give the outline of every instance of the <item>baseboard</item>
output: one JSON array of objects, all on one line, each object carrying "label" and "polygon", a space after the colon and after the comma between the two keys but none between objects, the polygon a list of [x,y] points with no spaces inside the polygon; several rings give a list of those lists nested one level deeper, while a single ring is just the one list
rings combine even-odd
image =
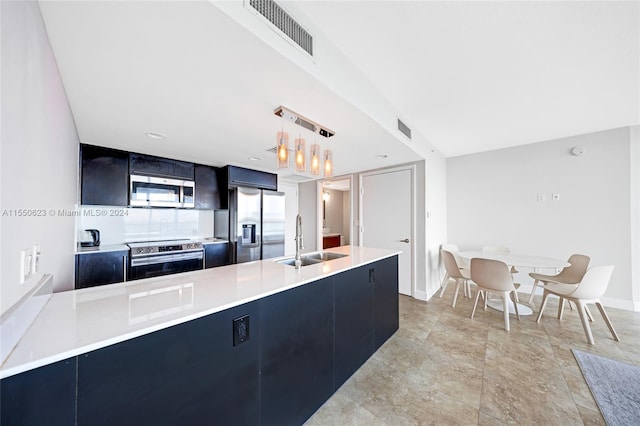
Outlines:
[{"label": "baseboard", "polygon": [[640,307],[638,302],[633,302],[633,301],[615,298],[608,298],[604,297],[600,299],[602,303],[605,307],[608,307],[636,312],[640,311]]}]

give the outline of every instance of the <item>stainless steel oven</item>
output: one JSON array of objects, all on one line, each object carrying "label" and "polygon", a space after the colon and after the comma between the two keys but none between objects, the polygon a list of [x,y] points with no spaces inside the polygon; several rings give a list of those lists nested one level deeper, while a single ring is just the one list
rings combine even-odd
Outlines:
[{"label": "stainless steel oven", "polygon": [[170,207],[195,208],[195,182],[188,180],[182,180],[158,177],[135,175],[130,175],[130,205],[134,207]]},{"label": "stainless steel oven", "polygon": [[127,244],[130,248],[130,269],[129,279],[132,280],[159,276],[202,269],[204,266],[204,252],[202,243],[185,240],[177,240],[173,241],[164,241],[133,243]]}]

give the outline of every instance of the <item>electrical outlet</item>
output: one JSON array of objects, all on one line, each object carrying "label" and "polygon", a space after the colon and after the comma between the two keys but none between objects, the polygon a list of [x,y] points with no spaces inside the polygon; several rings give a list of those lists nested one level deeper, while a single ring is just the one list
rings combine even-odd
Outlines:
[{"label": "electrical outlet", "polygon": [[33,253],[31,265],[31,273],[34,274],[38,272],[39,270],[39,263],[41,251],[40,250],[40,246],[41,245],[37,244],[33,246]]},{"label": "electrical outlet", "polygon": [[249,315],[245,315],[245,316],[237,318],[233,320],[233,346],[236,346],[249,340],[250,336],[250,319]]},{"label": "electrical outlet", "polygon": [[30,278],[31,274],[31,268],[32,258],[33,254],[31,249],[26,249],[21,251],[20,258],[20,284],[22,284]]}]

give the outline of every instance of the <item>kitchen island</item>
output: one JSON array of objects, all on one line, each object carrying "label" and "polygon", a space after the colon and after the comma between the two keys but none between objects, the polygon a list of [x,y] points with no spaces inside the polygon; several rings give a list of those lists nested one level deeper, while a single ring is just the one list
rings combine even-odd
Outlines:
[{"label": "kitchen island", "polygon": [[398,275],[396,251],[349,246],[330,250],[345,257],[302,267],[299,271],[290,266],[267,260],[99,287],[54,294],[2,367],[2,423],[61,424],[301,424],[398,329]]}]

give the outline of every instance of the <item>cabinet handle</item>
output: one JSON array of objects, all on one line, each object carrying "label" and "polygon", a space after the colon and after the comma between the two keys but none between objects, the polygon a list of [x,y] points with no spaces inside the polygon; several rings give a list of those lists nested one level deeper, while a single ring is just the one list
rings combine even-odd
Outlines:
[{"label": "cabinet handle", "polygon": [[127,280],[127,256],[123,256],[123,272],[124,282],[128,281]]}]

